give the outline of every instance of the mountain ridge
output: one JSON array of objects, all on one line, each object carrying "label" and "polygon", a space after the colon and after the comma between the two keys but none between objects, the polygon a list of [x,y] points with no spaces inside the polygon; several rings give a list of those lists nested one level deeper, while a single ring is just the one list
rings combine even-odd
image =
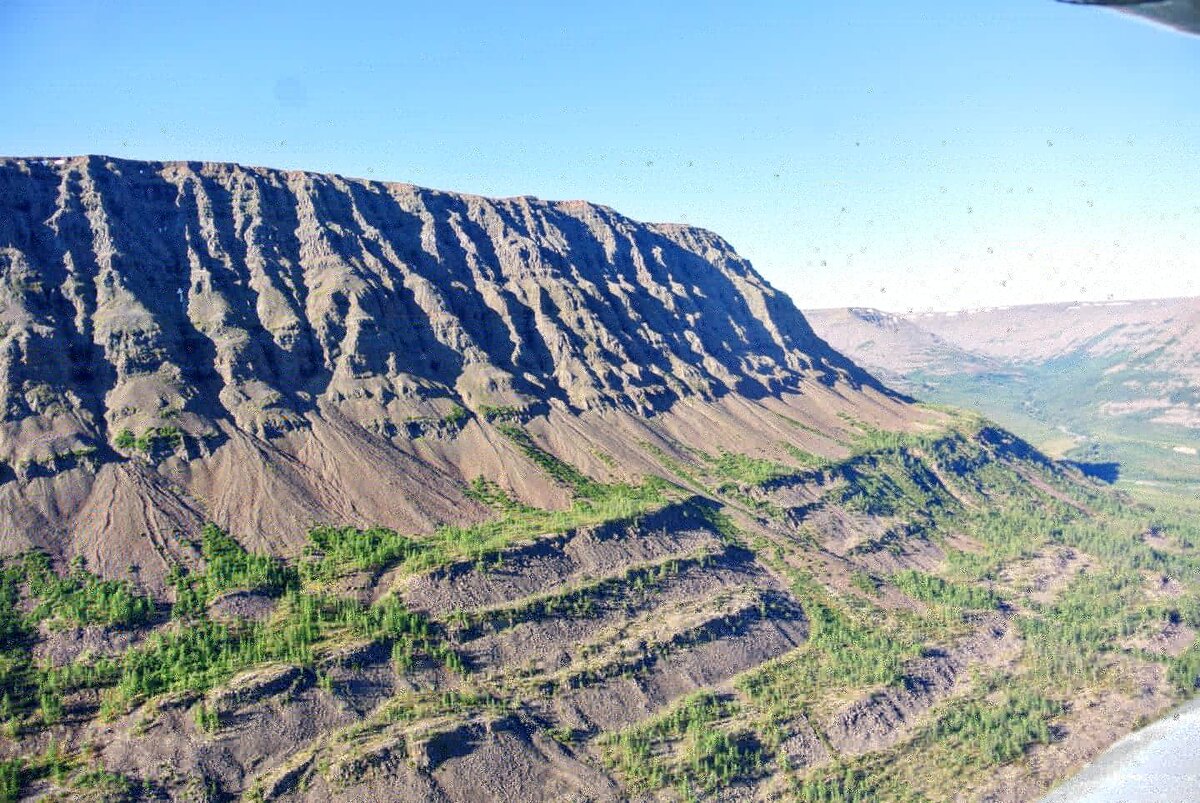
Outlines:
[{"label": "mountain ridge", "polygon": [[[797,308],[714,233],[675,224],[647,225],[584,202],[501,200],[312,173],[203,162],[143,162],[87,156],[49,160],[0,160],[0,410],[0,460],[10,480],[0,487],[8,540],[27,544],[88,543],[96,567],[113,572],[117,558],[97,552],[105,543],[128,544],[121,530],[195,533],[202,519],[214,520],[254,542],[273,532],[272,549],[284,548],[314,521],[380,523],[416,531],[485,514],[460,488],[480,474],[533,501],[565,505],[562,492],[533,473],[506,472],[503,464],[522,457],[488,422],[510,416],[555,420],[553,438],[569,439],[574,414],[627,415],[635,427],[682,404],[742,404],[806,394],[849,410],[863,403],[894,419],[903,408],[900,398],[817,338]],[[113,467],[139,480],[96,484],[80,466]],[[273,497],[273,508],[249,503],[231,485]],[[602,475],[610,470],[594,457],[580,455],[581,464]],[[166,570],[142,545],[138,559]],[[171,504],[144,505],[138,500],[165,495]],[[55,533],[31,541],[21,533]]]}]

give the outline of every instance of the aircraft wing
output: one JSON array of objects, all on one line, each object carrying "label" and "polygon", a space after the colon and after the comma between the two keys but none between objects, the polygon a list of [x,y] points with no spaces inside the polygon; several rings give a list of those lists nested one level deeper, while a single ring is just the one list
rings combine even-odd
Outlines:
[{"label": "aircraft wing", "polygon": [[1062,2],[1080,5],[1091,5],[1108,7],[1118,11],[1138,16],[1183,32],[1200,35],[1200,0],[1058,0]]}]

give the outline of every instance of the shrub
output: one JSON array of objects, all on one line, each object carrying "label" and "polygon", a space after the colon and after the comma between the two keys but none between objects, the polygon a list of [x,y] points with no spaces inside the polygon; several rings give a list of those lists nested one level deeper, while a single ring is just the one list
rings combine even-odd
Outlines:
[{"label": "shrub", "polygon": [[463,425],[469,417],[468,411],[455,403],[443,418],[443,422],[453,427],[459,427]]}]

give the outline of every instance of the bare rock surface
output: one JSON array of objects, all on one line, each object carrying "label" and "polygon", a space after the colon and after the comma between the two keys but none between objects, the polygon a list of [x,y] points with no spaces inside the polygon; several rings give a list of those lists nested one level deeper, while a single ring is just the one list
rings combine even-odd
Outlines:
[{"label": "bare rock surface", "polygon": [[[180,556],[176,535],[193,535],[204,520],[216,521],[253,545],[282,553],[297,549],[305,526],[320,521],[386,525],[414,531],[481,518],[485,511],[461,492],[461,479],[502,476],[525,498],[551,504],[562,493],[531,472],[504,471],[522,455],[487,425],[488,410],[662,413],[690,400],[708,404],[733,395],[754,401],[823,391],[835,409],[863,405],[897,413],[890,393],[815,336],[797,309],[717,235],[689,226],[637,223],[601,205],[524,198],[493,199],[334,176],[198,162],[139,162],[88,155],[71,159],[0,159],[0,501],[0,549],[10,552],[33,546],[84,557],[109,576],[135,562],[152,581]],[[561,423],[543,434],[551,440],[570,440]]]}]

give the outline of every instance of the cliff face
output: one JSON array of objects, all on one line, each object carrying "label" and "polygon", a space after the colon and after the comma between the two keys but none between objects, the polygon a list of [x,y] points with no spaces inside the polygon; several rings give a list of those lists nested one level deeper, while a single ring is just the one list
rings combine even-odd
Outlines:
[{"label": "cliff face", "polygon": [[269,434],[302,425],[305,412],[324,404],[344,406],[359,398],[414,411],[436,399],[461,399],[470,407],[556,400],[577,411],[610,405],[645,411],[661,409],[683,396],[710,398],[732,391],[754,396],[848,375],[850,369],[819,342],[787,298],[776,292],[723,240],[709,232],[681,226],[638,224],[604,207],[581,202],[550,203],[524,198],[496,201],[399,185],[216,164],[124,162],[92,157],[48,162],[8,160],[0,167],[0,244],[5,262],[2,319],[6,326],[3,398],[6,422],[59,412],[80,437],[105,439],[106,432],[149,425],[166,413],[186,414],[185,430],[225,417],[247,430]]},{"label": "cliff face", "polygon": [[[49,545],[65,521],[87,521],[92,541],[113,528],[161,530],[207,518],[283,541],[312,520],[374,520],[415,529],[473,514],[458,485],[502,459],[459,437],[460,423],[518,409],[525,415],[621,412],[643,418],[689,403],[768,399],[825,388],[851,406],[864,390],[886,402],[886,392],[816,337],[788,298],[774,290],[722,238],[697,228],[636,223],[600,205],[519,198],[497,200],[331,176],[217,164],[132,162],[94,157],[0,160],[0,456],[14,501],[0,518],[17,542]],[[438,455],[418,454],[411,442],[422,435],[446,436]],[[138,477],[109,479],[107,497],[93,493],[110,466]],[[166,494],[174,504],[141,504],[147,494]]]}]

